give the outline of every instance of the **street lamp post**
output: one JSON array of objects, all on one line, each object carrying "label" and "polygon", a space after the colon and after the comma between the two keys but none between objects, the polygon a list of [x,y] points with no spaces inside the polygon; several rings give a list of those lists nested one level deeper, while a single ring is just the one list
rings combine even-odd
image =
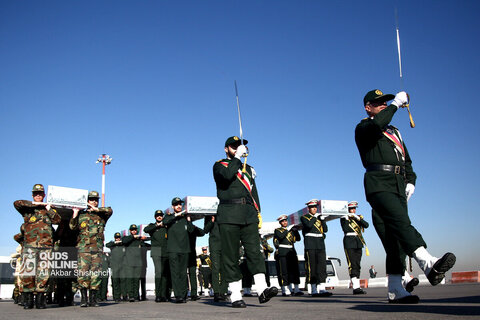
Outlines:
[{"label": "street lamp post", "polygon": [[102,207],[105,207],[105,166],[110,164],[113,159],[108,155],[104,154],[103,154],[97,159],[96,163],[102,163]]}]

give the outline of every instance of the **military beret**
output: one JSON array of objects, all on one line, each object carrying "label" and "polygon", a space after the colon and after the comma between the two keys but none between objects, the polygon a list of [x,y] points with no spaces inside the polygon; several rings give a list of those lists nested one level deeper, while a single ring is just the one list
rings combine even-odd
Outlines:
[{"label": "military beret", "polygon": [[385,102],[393,99],[396,97],[392,94],[383,94],[383,92],[382,91],[378,89],[374,89],[374,90],[369,91],[365,96],[363,100],[365,106],[368,102],[376,102],[380,103],[381,102]]},{"label": "military beret", "polygon": [[[227,139],[225,143],[225,147],[230,146],[228,145],[239,144],[241,143],[241,139],[240,138],[236,136],[232,136]],[[248,140],[244,139],[243,138],[243,143],[245,146],[248,142]]]}]

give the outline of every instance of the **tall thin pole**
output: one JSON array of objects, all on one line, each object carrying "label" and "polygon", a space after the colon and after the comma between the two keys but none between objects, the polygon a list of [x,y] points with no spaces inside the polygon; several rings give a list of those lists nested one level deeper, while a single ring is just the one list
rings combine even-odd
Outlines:
[{"label": "tall thin pole", "polygon": [[113,159],[108,155],[106,154],[102,154],[97,160],[96,164],[97,163],[101,162],[102,164],[102,207],[105,207],[105,169],[106,165],[110,164]]}]

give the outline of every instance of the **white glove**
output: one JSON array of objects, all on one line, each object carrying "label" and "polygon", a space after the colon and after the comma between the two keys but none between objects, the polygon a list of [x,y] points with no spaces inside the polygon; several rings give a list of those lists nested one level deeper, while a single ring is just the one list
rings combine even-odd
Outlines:
[{"label": "white glove", "polygon": [[240,159],[243,155],[247,153],[247,150],[245,145],[239,145],[236,151],[235,156],[236,158],[240,160]]},{"label": "white glove", "polygon": [[402,91],[402,92],[397,93],[392,103],[390,103],[394,105],[398,107],[396,108],[402,107],[410,102],[409,101],[409,100],[406,92]]},{"label": "white glove", "polygon": [[249,167],[251,168],[252,176],[252,178],[255,179],[257,175],[256,172],[253,167]]},{"label": "white glove", "polygon": [[405,194],[406,192],[407,202],[408,202],[410,198],[413,194],[415,189],[415,186],[413,184],[409,183],[406,185]]}]

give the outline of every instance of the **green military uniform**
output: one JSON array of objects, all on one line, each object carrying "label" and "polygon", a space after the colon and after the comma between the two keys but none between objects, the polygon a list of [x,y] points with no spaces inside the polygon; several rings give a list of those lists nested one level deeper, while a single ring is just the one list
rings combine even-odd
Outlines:
[{"label": "green military uniform", "polygon": [[[127,290],[130,302],[134,302],[136,300],[140,300],[139,295],[139,283],[141,274],[142,262],[142,248],[144,245],[144,241],[137,235],[135,236],[131,234],[122,238],[122,242],[124,245],[126,250],[125,253],[125,261]],[[130,231],[134,230],[138,230],[138,227],[134,224],[132,224],[129,229]]]},{"label": "green military uniform", "polygon": [[[170,289],[171,285],[169,263],[167,249],[167,229],[162,220],[162,222],[151,223],[144,228],[145,233],[149,233],[151,240],[151,256],[154,263],[155,273],[155,290],[156,302],[165,302],[169,297]],[[155,211],[155,219],[159,215],[163,216],[165,214],[160,210]]]},{"label": "green military uniform", "polygon": [[362,251],[364,245],[362,241],[358,235],[362,233],[364,228],[368,228],[369,224],[363,218],[363,216],[359,216],[360,221],[355,219],[354,217],[345,216],[340,219],[341,226],[344,233],[343,243],[347,261],[350,278],[359,278],[360,276],[361,263]]},{"label": "green military uniform", "polygon": [[[169,255],[169,262],[171,274],[173,290],[177,303],[186,302],[188,290],[188,281],[187,270],[189,253],[190,253],[189,233],[193,232],[194,228],[192,223],[186,220],[185,216],[176,216],[172,213],[165,216],[164,223],[167,228],[167,235],[168,239],[167,244],[167,251]],[[179,202],[184,203],[178,198],[174,198],[172,201],[172,205]]]},{"label": "green military uniform", "polygon": [[210,287],[212,283],[212,268],[211,270],[212,262],[210,256],[207,254],[206,249],[202,249],[202,253],[198,257],[200,261],[200,264],[199,269],[202,276],[203,284],[203,289],[207,291]]},{"label": "green military uniform", "polygon": [[[33,293],[37,292],[36,308],[45,308],[45,293],[47,289],[49,275],[48,260],[48,254],[53,250],[53,231],[52,224],[60,224],[61,218],[55,209],[51,208],[47,210],[45,205],[39,205],[26,200],[18,200],[14,202],[15,209],[22,215],[24,222],[22,225],[24,238],[22,256],[22,262],[25,266],[33,264],[34,269],[26,268],[22,268],[21,276],[22,278],[22,288],[25,295],[25,309],[33,308]],[[35,184],[31,193],[44,193],[44,187],[40,184]]]},{"label": "green military uniform", "polygon": [[108,253],[103,253],[102,258],[101,270],[102,272],[100,278],[100,285],[98,294],[99,296],[99,301],[107,301],[108,285],[109,277],[110,257]]},{"label": "green military uniform", "polygon": [[320,215],[317,216],[307,213],[300,218],[302,226],[302,232],[304,239],[305,260],[306,274],[306,283],[317,285],[317,284],[326,282],[326,257],[325,240],[328,229],[326,222],[322,219]]},{"label": "green military uniform", "polygon": [[194,230],[189,234],[189,239],[190,249],[187,266],[189,278],[190,288],[190,295],[192,300],[198,300],[197,272],[197,266],[196,245],[196,241],[197,237],[203,237],[205,234],[204,230],[193,225]]},{"label": "green military uniform", "polygon": [[222,273],[228,283],[237,281],[243,278],[238,263],[239,259],[240,245],[242,243],[247,253],[247,264],[252,274],[265,273],[265,265],[262,255],[259,250],[260,244],[258,229],[258,212],[254,204],[254,200],[260,211],[260,204],[256,187],[255,182],[252,176],[252,168],[247,164],[244,177],[250,181],[248,183],[251,187],[251,194],[237,176],[238,170],[242,168],[243,164],[238,158],[218,160],[213,167],[213,172],[217,188],[217,196],[220,200],[217,212],[217,222],[220,227],[220,231],[222,247],[223,268]]},{"label": "green military uniform", "polygon": [[[355,139],[362,163],[366,171],[364,178],[364,186],[367,200],[372,207],[372,221],[386,251],[386,274],[403,274],[405,270],[405,254],[411,256],[416,249],[426,245],[421,235],[411,224],[408,214],[407,200],[405,192],[407,183],[414,185],[416,180],[416,175],[413,170],[411,158],[398,130],[389,124],[397,110],[397,106],[391,104],[374,117],[363,119],[355,128]],[[384,101],[392,100],[394,95],[385,95],[379,90],[369,92],[369,94],[375,92],[376,96]],[[368,100],[366,95],[363,103],[367,104]]]},{"label": "green military uniform", "polygon": [[300,235],[297,229],[280,227],[274,230],[274,242],[277,249],[277,257],[279,269],[278,277],[280,286],[287,286],[290,284],[300,284],[300,276],[297,253],[293,244],[301,240]]},{"label": "green military uniform", "polygon": [[222,259],[221,242],[220,232],[218,223],[216,221],[212,221],[212,216],[206,216],[204,223],[204,231],[209,234],[209,245],[211,265],[212,275],[212,286],[214,293],[214,302],[224,301],[228,288],[228,284],[222,275],[221,266]]},{"label": "green military uniform", "polygon": [[270,279],[270,274],[269,265],[268,263],[270,254],[274,252],[274,250],[269,244],[266,238],[261,237],[261,250],[263,255],[265,266],[265,277],[267,285],[267,286],[271,286]]},{"label": "green military uniform", "polygon": [[122,296],[125,297],[127,296],[125,273],[125,254],[126,250],[121,239],[121,235],[118,231],[114,236],[114,240],[107,243],[106,247],[110,249],[110,259],[111,275],[113,294],[113,298],[115,302],[120,302]]},{"label": "green military uniform", "polygon": [[[86,298],[86,290],[90,289],[89,302],[90,306],[98,306],[96,297],[101,281],[103,248],[104,246],[104,229],[107,222],[113,213],[113,210],[109,207],[101,207],[96,211],[90,208],[80,212],[76,218],[72,218],[69,223],[70,229],[78,231],[77,243],[78,255],[78,274],[77,279],[82,293],[82,297]],[[97,191],[91,191],[88,196],[89,200],[94,199],[100,199]],[[82,302],[81,306],[86,306],[86,302]]]}]

